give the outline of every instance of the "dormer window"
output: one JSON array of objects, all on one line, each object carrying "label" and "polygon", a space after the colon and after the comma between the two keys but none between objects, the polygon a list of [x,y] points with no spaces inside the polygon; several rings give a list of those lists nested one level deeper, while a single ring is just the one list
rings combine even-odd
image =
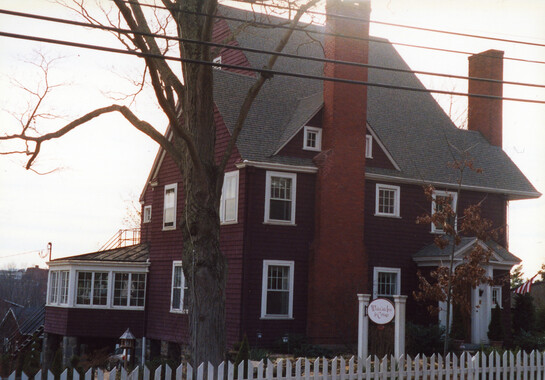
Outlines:
[{"label": "dormer window", "polygon": [[[213,58],[213,63],[216,64],[221,64],[222,62],[222,57],[220,56]],[[218,66],[214,65],[213,68],[216,69],[221,70],[221,66]]]},{"label": "dormer window", "polygon": [[308,126],[304,126],[304,135],[303,148],[304,150],[319,151],[321,150],[321,130],[322,129]]},{"label": "dormer window", "polygon": [[373,140],[372,135],[367,134],[366,137],[365,156],[365,158],[373,158],[372,153]]}]

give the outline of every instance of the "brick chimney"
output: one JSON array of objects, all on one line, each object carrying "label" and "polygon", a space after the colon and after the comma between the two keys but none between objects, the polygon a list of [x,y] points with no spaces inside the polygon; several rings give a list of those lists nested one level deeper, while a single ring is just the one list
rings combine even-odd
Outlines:
[{"label": "brick chimney", "polygon": [[[502,100],[473,97],[470,96],[468,100],[468,130],[478,131],[493,145],[502,147]],[[484,52],[470,56],[469,58],[469,77],[491,79],[503,81],[503,52],[496,50],[489,50]],[[486,82],[473,79],[469,79],[469,94],[481,94],[503,97],[503,87],[501,83]]]},{"label": "brick chimney", "polygon": [[[357,339],[357,293],[367,291],[367,261],[364,248],[365,141],[367,106],[367,90],[365,86],[325,81],[323,86],[324,108],[322,126],[322,152],[314,159],[319,169],[316,180],[315,237],[309,264],[309,297],[307,321],[307,334],[311,341],[332,344],[346,343]],[[368,41],[341,37],[343,36],[369,38],[369,23],[361,20],[370,20],[370,1],[328,0],[326,4],[326,30],[336,36],[325,36],[325,56],[330,59],[364,63],[368,63]],[[324,69],[325,76],[362,81],[367,81],[367,69],[326,62]],[[334,15],[348,16],[355,19],[338,18]]]}]

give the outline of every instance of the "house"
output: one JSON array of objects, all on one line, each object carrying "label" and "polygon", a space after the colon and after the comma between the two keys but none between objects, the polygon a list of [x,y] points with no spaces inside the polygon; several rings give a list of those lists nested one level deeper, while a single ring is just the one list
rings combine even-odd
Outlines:
[{"label": "house", "polygon": [[[444,261],[444,253],[432,246],[435,236],[444,232],[437,225],[416,225],[416,217],[433,210],[434,204],[426,199],[422,186],[430,183],[437,188],[435,195],[458,203],[459,210],[481,201],[483,216],[493,221],[495,227],[506,227],[508,201],[541,196],[502,150],[501,101],[470,97],[468,131],[457,128],[414,74],[352,66],[280,57],[275,70],[377,83],[386,87],[367,86],[280,76],[267,82],[256,99],[227,166],[220,209],[222,251],[227,256],[229,270],[226,291],[226,331],[229,346],[246,334],[252,346],[270,346],[285,336],[300,334],[317,344],[338,344],[356,341],[357,293],[367,293],[379,298],[411,294],[417,287],[416,270],[433,268]],[[167,154],[160,149],[141,196],[142,217],[141,245],[52,261],[45,331],[50,342],[62,340],[67,354],[98,339],[113,341],[129,326],[139,345],[164,354],[178,350],[188,340],[188,317],[184,303],[189,288],[181,269],[182,236],[178,226],[185,200],[179,172]],[[316,35],[323,43],[311,40],[305,32],[296,31],[285,51],[296,54],[363,63],[376,66],[410,70],[390,42],[384,39],[369,39],[368,24],[370,5],[366,3],[335,2],[327,11],[345,18],[328,17],[325,35]],[[214,72],[217,138],[216,149],[218,156],[224,150],[246,92],[255,79],[255,74],[245,68],[261,68],[269,56],[249,51],[221,49],[214,62],[235,65],[239,68],[218,67]],[[282,30],[249,26],[240,29],[241,19],[254,18],[253,14],[222,6],[215,24],[214,39],[236,46],[272,50]],[[472,342],[484,343],[492,304],[509,302],[508,288],[483,285],[472,291]],[[486,272],[500,279],[520,260],[509,252],[506,228],[495,242],[483,242],[469,235],[456,250],[457,259],[473,246],[482,244],[494,251]],[[502,52],[490,51],[469,57],[470,76],[502,80]],[[449,167],[457,151],[469,153],[483,173],[465,173],[459,197],[455,193],[460,175]],[[471,93],[501,95],[501,84],[471,80]],[[411,296],[407,302],[408,319],[417,320],[423,314]],[[386,86],[410,87],[421,91],[413,92]],[[128,259],[136,250],[142,255],[137,259]],[[145,298],[139,292],[145,281]],[[305,30],[323,30],[310,25]]]}]

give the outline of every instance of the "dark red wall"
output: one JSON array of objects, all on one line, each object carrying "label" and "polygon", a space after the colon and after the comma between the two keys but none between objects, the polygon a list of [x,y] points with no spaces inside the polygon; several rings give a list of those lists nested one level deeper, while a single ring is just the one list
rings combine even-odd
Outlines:
[{"label": "dark red wall", "polygon": [[396,169],[392,163],[386,154],[381,147],[377,142],[375,138],[373,138],[372,151],[372,158],[366,158],[366,166],[381,168],[390,169]]},{"label": "dark red wall", "polygon": [[[245,248],[244,259],[243,306],[243,325],[241,333],[246,333],[251,344],[264,345],[269,346],[285,334],[305,334],[306,320],[308,278],[308,261],[309,249],[312,242],[314,230],[314,196],[315,174],[297,173],[296,218],[296,226],[264,224],[265,187],[266,171],[261,169],[247,168],[247,195]],[[263,260],[294,260],[294,285],[293,320],[267,320],[261,319],[261,305]],[[263,336],[261,340],[257,340],[257,332],[261,332]]]},{"label": "dark red wall", "polygon": [[144,311],[101,309],[46,307],[45,322],[46,320],[44,329],[46,333],[50,333],[68,336],[79,336],[96,337],[119,338],[127,328],[138,338],[142,337],[144,333]]}]

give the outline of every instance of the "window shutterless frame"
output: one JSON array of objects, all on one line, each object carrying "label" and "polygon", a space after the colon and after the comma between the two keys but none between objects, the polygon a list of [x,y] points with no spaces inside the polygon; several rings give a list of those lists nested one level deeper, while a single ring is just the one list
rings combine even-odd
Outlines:
[{"label": "window shutterless frame", "polygon": [[401,268],[381,267],[373,267],[373,298],[382,297],[389,297],[400,294],[401,282]]},{"label": "window shutterless frame", "polygon": [[391,185],[381,184],[376,183],[375,216],[400,217],[400,187]]},{"label": "window shutterless frame", "polygon": [[308,126],[304,126],[303,145],[303,149],[313,151],[321,151],[321,143],[322,137],[321,139],[322,132],[321,128],[319,128]]},{"label": "window shutterless frame", "polygon": [[177,197],[177,184],[172,184],[164,186],[164,196],[163,219],[163,230],[172,230],[176,229]]},{"label": "window shutterless frame", "polygon": [[294,173],[289,173],[270,171],[266,171],[265,203],[264,223],[278,224],[295,225],[296,201],[296,191],[297,175]]},{"label": "window shutterless frame", "polygon": [[261,319],[293,319],[293,314],[294,275],[294,262],[281,260],[263,260],[262,292]]},{"label": "window shutterless frame", "polygon": [[[436,201],[437,197],[441,197],[446,198],[450,197],[451,203],[451,207],[456,211],[457,199],[457,193],[455,192],[435,190],[432,195],[432,207],[431,211],[432,215],[437,211],[437,205]],[[443,229],[431,222],[431,232],[440,234],[445,233]],[[454,229],[457,229],[457,215],[454,221]]]}]

